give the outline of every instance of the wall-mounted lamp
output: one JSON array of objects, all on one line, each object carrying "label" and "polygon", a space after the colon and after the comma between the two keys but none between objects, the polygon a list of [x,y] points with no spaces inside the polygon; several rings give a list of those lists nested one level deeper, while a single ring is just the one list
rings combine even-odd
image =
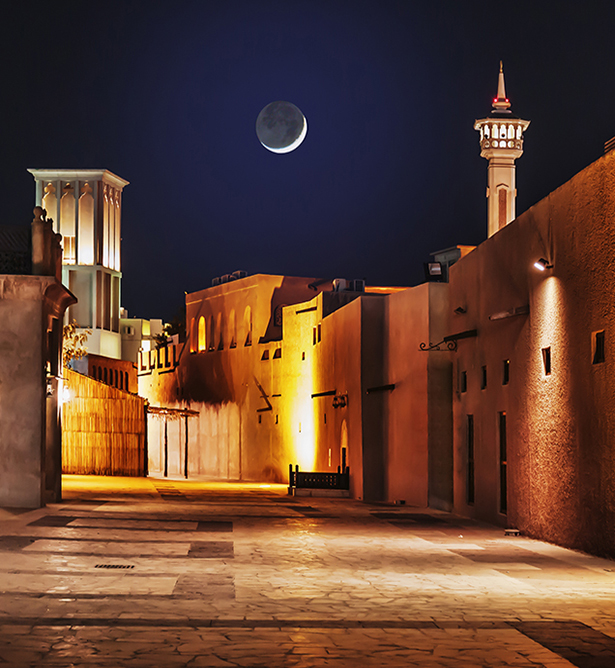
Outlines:
[{"label": "wall-mounted lamp", "polygon": [[538,270],[543,271],[546,269],[550,269],[553,268],[553,265],[549,263],[546,259],[542,258],[539,259],[539,260],[534,263],[534,267]]}]

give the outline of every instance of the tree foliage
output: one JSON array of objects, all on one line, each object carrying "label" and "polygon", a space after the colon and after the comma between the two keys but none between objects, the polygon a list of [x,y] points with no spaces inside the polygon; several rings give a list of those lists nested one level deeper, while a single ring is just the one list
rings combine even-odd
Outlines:
[{"label": "tree foliage", "polygon": [[62,354],[64,366],[68,366],[72,359],[80,359],[87,355],[87,349],[84,347],[88,337],[92,333],[90,329],[85,329],[79,332],[77,331],[78,327],[78,323],[73,319],[70,323],[65,325],[63,329],[63,347]]}]

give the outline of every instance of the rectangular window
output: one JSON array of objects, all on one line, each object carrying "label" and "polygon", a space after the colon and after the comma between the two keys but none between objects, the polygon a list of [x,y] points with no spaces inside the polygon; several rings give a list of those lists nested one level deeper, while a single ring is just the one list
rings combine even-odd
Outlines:
[{"label": "rectangular window", "polygon": [[321,328],[321,323],[319,323],[317,327],[317,341],[320,342],[321,342],[322,335]]},{"label": "rectangular window", "polygon": [[466,494],[468,506],[474,504],[475,494],[475,481],[474,450],[474,422],[473,415],[467,415],[466,434],[467,464],[467,478],[466,483],[467,485]]},{"label": "rectangular window", "polygon": [[466,370],[461,372],[460,381],[460,389],[461,393],[465,393],[467,390],[467,374]]},{"label": "rectangular window", "polygon": [[96,274],[96,328],[102,329],[103,323],[103,277],[102,272],[98,271]]},{"label": "rectangular window", "polygon": [[481,389],[486,389],[487,385],[487,366],[482,366],[481,385]]},{"label": "rectangular window", "polygon": [[313,345],[315,345],[317,341],[317,332],[316,327],[313,327]]},{"label": "rectangular window", "polygon": [[551,347],[547,347],[542,349],[542,354],[544,374],[549,376],[551,373]]},{"label": "rectangular window", "polygon": [[505,514],[507,513],[507,440],[506,417],[506,412],[499,412],[499,450],[500,496],[500,513]]},{"label": "rectangular window", "polygon": [[111,330],[111,275],[107,273],[103,273],[103,325],[102,329],[109,331]]},{"label": "rectangular window", "polygon": [[510,360],[504,360],[503,363],[503,371],[502,384],[506,386],[509,382],[510,376]]},{"label": "rectangular window", "polygon": [[592,363],[595,364],[605,363],[605,331],[599,331],[594,333],[593,338],[593,359]]}]

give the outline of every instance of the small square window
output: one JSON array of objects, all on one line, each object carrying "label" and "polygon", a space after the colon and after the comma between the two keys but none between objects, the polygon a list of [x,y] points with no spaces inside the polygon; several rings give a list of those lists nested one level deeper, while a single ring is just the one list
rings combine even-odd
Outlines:
[{"label": "small square window", "polygon": [[482,366],[481,373],[481,389],[486,389],[487,385],[487,366]]},{"label": "small square window", "polygon": [[464,394],[467,390],[467,374],[466,370],[461,372],[460,383],[460,391]]},{"label": "small square window", "polygon": [[510,378],[510,360],[504,360],[503,363],[503,371],[502,384],[506,386],[509,382]]},{"label": "small square window", "polygon": [[551,347],[547,347],[542,349],[542,354],[544,374],[549,376],[551,373]]},{"label": "small square window", "polygon": [[276,348],[273,355],[273,359],[277,359],[281,358],[282,354],[282,349],[280,348]]},{"label": "small square window", "polygon": [[592,340],[593,355],[592,364],[599,364],[605,362],[605,332],[603,331],[593,332],[593,342]]}]

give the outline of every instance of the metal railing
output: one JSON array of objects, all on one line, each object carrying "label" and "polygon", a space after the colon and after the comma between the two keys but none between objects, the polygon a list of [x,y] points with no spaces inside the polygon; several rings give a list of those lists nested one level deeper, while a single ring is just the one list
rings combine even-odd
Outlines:
[{"label": "metal railing", "polygon": [[289,467],[289,488],[333,489],[349,490],[349,467],[346,466],[343,473],[338,465],[338,472],[307,472],[299,471],[299,466],[296,464],[294,472],[292,464]]}]

